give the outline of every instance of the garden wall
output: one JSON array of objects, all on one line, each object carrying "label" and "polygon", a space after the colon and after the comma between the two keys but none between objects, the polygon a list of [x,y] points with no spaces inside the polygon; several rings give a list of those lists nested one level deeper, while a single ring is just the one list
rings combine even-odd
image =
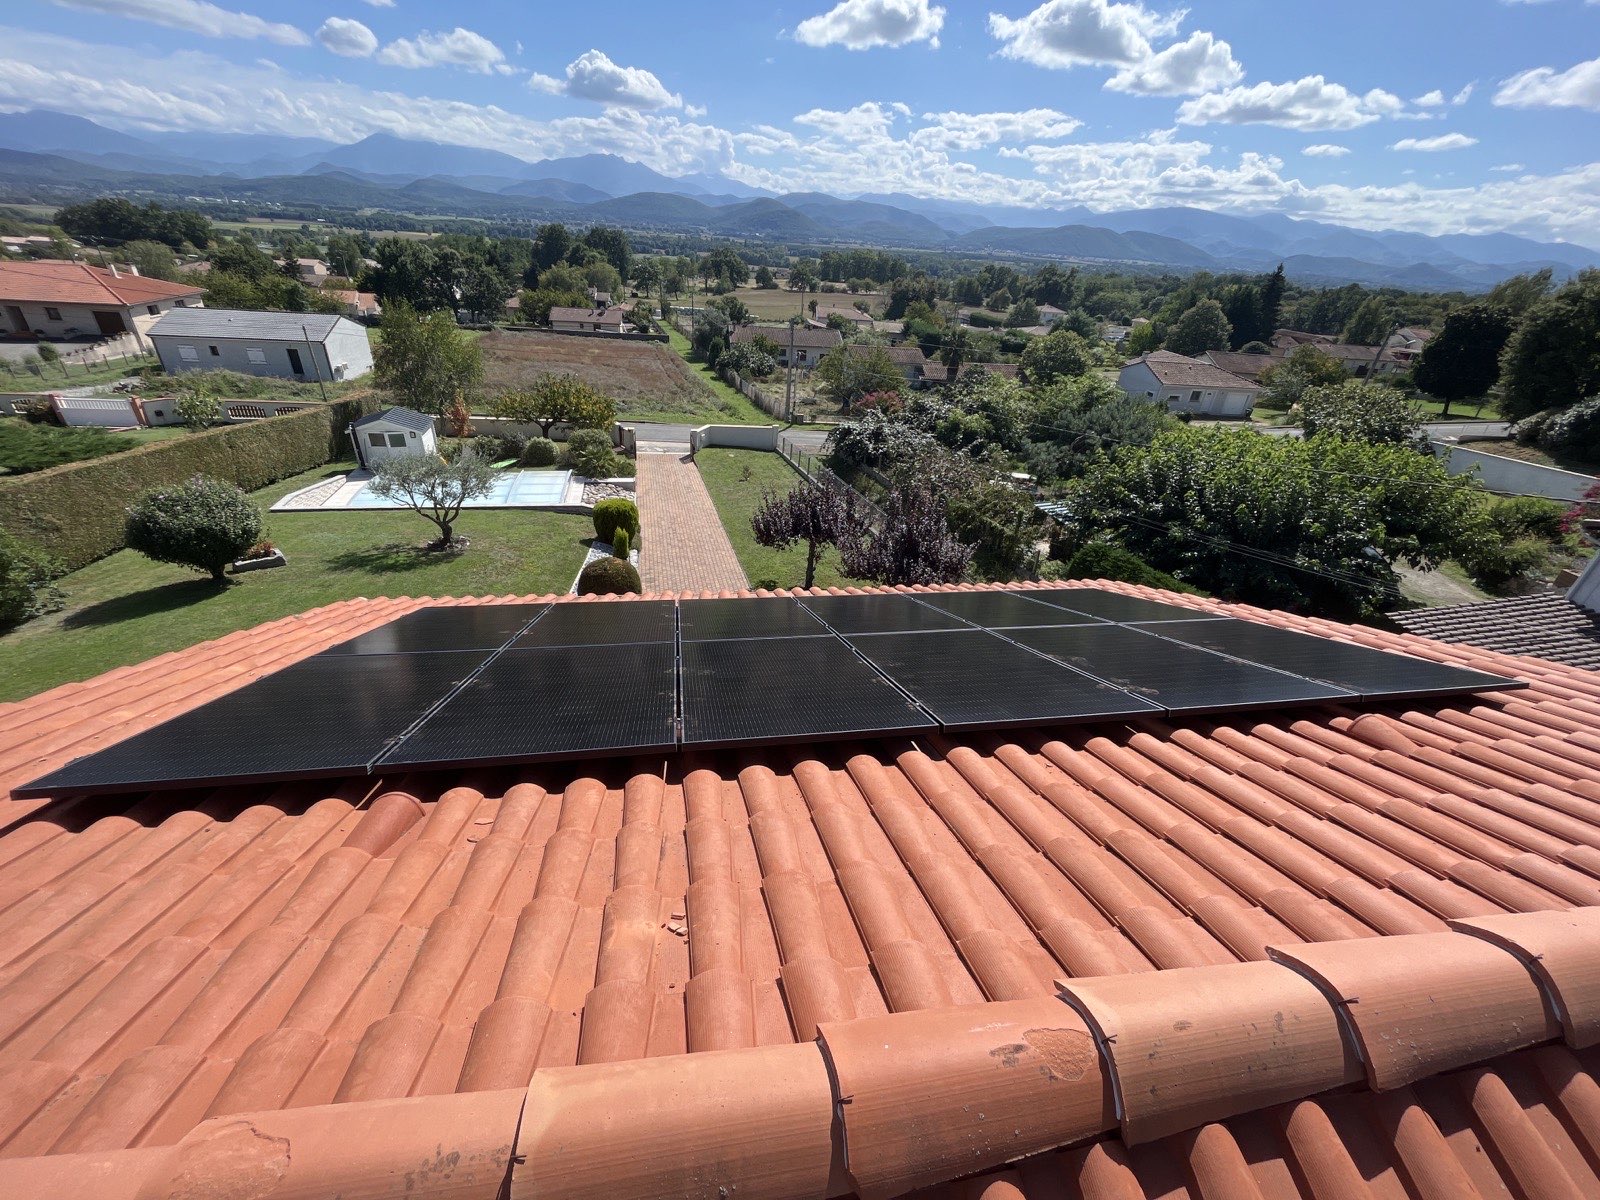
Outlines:
[{"label": "garden wall", "polygon": [[1467,474],[1477,468],[1477,478],[1488,491],[1502,494],[1540,496],[1562,501],[1576,501],[1598,481],[1594,477],[1509,457],[1466,448],[1434,440],[1432,447],[1435,455],[1444,460],[1447,472],[1453,475]]},{"label": "garden wall", "polygon": [[0,482],[0,528],[60,559],[71,570],[122,549],[126,506],[143,491],[201,474],[231,481],[248,492],[350,454],[346,428],[354,418],[378,408],[374,400],[347,401],[250,423],[218,428],[87,461],[65,465]]},{"label": "garden wall", "polygon": [[777,451],[781,427],[776,425],[760,426],[713,424],[698,427],[691,431],[691,449],[696,451],[706,447],[724,447],[768,451]]}]

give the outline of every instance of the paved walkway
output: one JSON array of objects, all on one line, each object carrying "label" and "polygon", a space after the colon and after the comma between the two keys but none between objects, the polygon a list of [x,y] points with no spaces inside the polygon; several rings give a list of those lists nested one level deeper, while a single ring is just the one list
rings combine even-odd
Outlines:
[{"label": "paved walkway", "polygon": [[640,569],[645,592],[741,590],[749,585],[695,464],[685,454],[641,452],[637,458],[637,490],[641,519]]}]

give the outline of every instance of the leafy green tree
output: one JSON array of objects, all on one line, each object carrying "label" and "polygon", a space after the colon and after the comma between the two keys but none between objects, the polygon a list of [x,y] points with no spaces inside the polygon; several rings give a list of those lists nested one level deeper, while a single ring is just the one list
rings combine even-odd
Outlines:
[{"label": "leafy green tree", "polygon": [[469,262],[464,271],[461,288],[460,304],[472,318],[493,320],[501,315],[512,292],[511,283],[491,264],[481,258]]},{"label": "leafy green tree", "polygon": [[1263,386],[1258,402],[1265,406],[1286,411],[1301,403],[1307,392],[1316,387],[1338,385],[1349,377],[1340,362],[1312,345],[1297,346],[1284,360],[1264,369],[1259,378]]},{"label": "leafy green tree", "polygon": [[551,223],[538,226],[533,240],[532,255],[527,282],[537,286],[543,273],[565,261],[574,244],[574,239],[570,231],[562,223]]},{"label": "leafy green tree", "polygon": [[633,268],[633,285],[642,296],[650,296],[656,293],[662,284],[665,275],[659,259],[646,257],[634,259]]},{"label": "leafy green tree", "polygon": [[603,292],[612,296],[613,300],[619,300],[623,292],[623,279],[610,263],[605,261],[597,261],[585,265],[580,269],[587,286],[598,292]]},{"label": "leafy green tree", "polygon": [[192,429],[206,429],[217,423],[221,415],[221,404],[210,376],[212,371],[183,372],[173,384],[177,399],[177,409],[186,426]]},{"label": "leafy green tree", "polygon": [[275,272],[275,265],[270,256],[261,250],[251,238],[241,236],[220,243],[211,251],[210,259],[212,272],[219,272],[238,276],[251,282],[258,283]]},{"label": "leafy green tree", "polygon": [[556,424],[568,424],[578,429],[606,430],[615,422],[616,404],[573,373],[546,373],[536,376],[526,389],[506,392],[491,401],[489,408],[492,415],[526,424],[537,424],[546,439]]},{"label": "leafy green tree", "polygon": [[153,202],[140,207],[121,197],[102,197],[56,210],[54,222],[72,237],[91,245],[114,245],[137,240],[151,240],[160,242],[175,250],[191,245],[198,249],[205,249],[213,239],[211,223],[201,214],[186,210],[169,210]]},{"label": "leafy green tree", "polygon": [[1065,273],[1057,266],[1049,263],[1034,273],[1029,282],[1030,294],[1039,305],[1048,304],[1066,310],[1074,305],[1077,292],[1078,268],[1072,267]]},{"label": "leafy green tree", "polygon": [[1284,297],[1287,287],[1284,265],[1280,263],[1274,272],[1262,281],[1259,292],[1259,308],[1260,324],[1254,337],[1241,340],[1246,341],[1256,340],[1269,341],[1273,332],[1280,327]]},{"label": "leafy green tree", "polygon": [[720,281],[729,289],[744,285],[750,279],[750,267],[742,257],[730,247],[720,245],[702,258],[698,267],[701,278],[708,283]]},{"label": "leafy green tree", "polygon": [[744,301],[733,295],[723,295],[707,301],[707,307],[719,310],[725,315],[730,325],[735,326],[749,324],[753,319],[751,311]]},{"label": "leafy green tree", "polygon": [[355,235],[338,233],[329,235],[326,242],[326,259],[333,274],[356,280],[364,269],[365,248],[361,239]]},{"label": "leafy green tree", "polygon": [[374,376],[377,386],[391,392],[400,403],[417,411],[440,416],[458,393],[470,397],[475,394],[483,378],[483,364],[478,341],[459,327],[449,313],[437,310],[421,318],[409,305],[401,302],[386,306],[382,322],[383,335],[374,356]]},{"label": "leafy green tree", "polygon": [[0,630],[5,630],[43,613],[60,609],[65,599],[52,582],[64,573],[64,568],[57,560],[19,541],[5,530],[0,528]]},{"label": "leafy green tree", "polygon": [[1412,375],[1418,388],[1444,402],[1442,415],[1448,415],[1451,402],[1483,397],[1499,381],[1500,355],[1514,328],[1510,310],[1478,302],[1455,309],[1447,316],[1442,329],[1427,342]]},{"label": "leafy green tree", "polygon": [[1353,345],[1380,346],[1386,339],[1393,329],[1393,319],[1389,304],[1381,296],[1371,296],[1366,299],[1350,318],[1343,330],[1343,341]]},{"label": "leafy green tree", "polygon": [[1007,313],[1004,324],[1009,328],[1026,328],[1037,325],[1041,319],[1038,305],[1032,300],[1026,297],[1013,303]]},{"label": "leafy green tree", "polygon": [[599,252],[616,271],[621,280],[626,280],[631,277],[631,262],[632,254],[630,242],[626,233],[618,228],[596,225],[583,234],[582,244]]},{"label": "leafy green tree", "polygon": [[900,391],[906,386],[904,375],[883,346],[872,344],[855,346],[844,344],[834,348],[824,355],[815,368],[813,374],[819,388],[846,409],[867,394]]},{"label": "leafy green tree", "polygon": [[1086,476],[1068,491],[1071,520],[1085,534],[1105,533],[1152,566],[1217,595],[1254,604],[1333,615],[1375,615],[1395,606],[1399,595],[1393,563],[1404,560],[1424,569],[1474,550],[1484,535],[1479,486],[1448,475],[1439,460],[1404,447],[1317,437],[1304,440],[1266,436],[1251,431],[1189,428],[1164,433],[1148,448],[1122,450],[1090,463]]},{"label": "leafy green tree", "polygon": [[129,508],[125,536],[126,546],[155,561],[185,566],[210,575],[213,582],[226,582],[226,568],[259,540],[262,528],[262,513],[237,486],[227,482],[197,474],[181,484],[148,490]]},{"label": "leafy green tree", "polygon": [[1132,326],[1124,344],[1124,351],[1131,357],[1138,357],[1155,350],[1162,345],[1162,334],[1160,328],[1153,322],[1146,321]]},{"label": "leafy green tree", "polygon": [[[1248,283],[1238,283],[1222,288],[1217,299],[1230,325],[1230,347],[1236,349],[1249,341],[1264,340],[1263,330],[1264,322],[1261,306],[1261,294],[1256,285]],[[1270,337],[1271,329],[1266,329],[1264,337]]]},{"label": "leafy green tree", "polygon": [[1506,343],[1501,362],[1502,412],[1511,419],[1519,419],[1549,407],[1568,407],[1600,391],[1600,270],[1590,269],[1582,273],[1550,297],[1534,305]]},{"label": "leafy green tree", "polygon": [[820,284],[820,276],[813,260],[797,260],[791,268],[789,276],[789,291],[816,291]]},{"label": "leafy green tree", "polygon": [[430,549],[450,549],[455,547],[454,524],[469,500],[485,496],[492,490],[495,475],[491,465],[480,458],[469,444],[452,462],[432,455],[420,454],[387,459],[376,468],[369,489],[376,495],[399,502],[433,523],[439,531],[439,537]]},{"label": "leafy green tree", "polygon": [[1094,366],[1095,358],[1087,343],[1076,333],[1070,330],[1054,330],[1049,334],[1032,340],[1023,351],[1020,364],[1020,374],[1026,382],[1039,386],[1047,386],[1061,379],[1083,375]]},{"label": "leafy green tree", "polygon": [[1504,308],[1511,314],[1514,320],[1519,319],[1530,309],[1548,296],[1552,290],[1553,268],[1547,267],[1537,272],[1517,275],[1498,283],[1485,297],[1483,303],[1493,307]]},{"label": "leafy green tree", "polygon": [[1221,306],[1216,300],[1202,299],[1183,312],[1166,336],[1165,348],[1171,352],[1188,356],[1196,356],[1208,350],[1224,350],[1230,346],[1231,326]]},{"label": "leafy green tree", "polygon": [[1306,437],[1327,436],[1364,442],[1413,446],[1417,444],[1424,414],[1414,400],[1398,389],[1379,384],[1346,380],[1339,383],[1310,388],[1301,402],[1301,423]]},{"label": "leafy green tree", "polygon": [[752,533],[759,544],[784,551],[797,542],[805,542],[807,549],[806,562],[802,586],[808,589],[815,585],[815,572],[824,550],[849,534],[857,519],[849,494],[844,488],[803,481],[788,493],[764,492],[762,502],[751,518]]},{"label": "leafy green tree", "polygon": [[1159,434],[1176,426],[1176,420],[1161,406],[1127,396],[1113,383],[1093,373],[1059,381],[1043,392],[1030,433],[1031,442],[1026,453],[1026,466],[1041,482],[1051,483],[1080,476],[1088,462],[1099,455],[1124,448],[1149,445]]},{"label": "leafy green tree", "polygon": [[777,288],[777,282],[774,272],[765,264],[756,269],[754,277],[755,286],[762,290],[772,290]]},{"label": "leafy green tree", "polygon": [[137,268],[140,275],[161,280],[172,281],[179,278],[177,259],[171,247],[159,241],[140,239],[124,243],[117,252],[117,259],[127,261]]}]

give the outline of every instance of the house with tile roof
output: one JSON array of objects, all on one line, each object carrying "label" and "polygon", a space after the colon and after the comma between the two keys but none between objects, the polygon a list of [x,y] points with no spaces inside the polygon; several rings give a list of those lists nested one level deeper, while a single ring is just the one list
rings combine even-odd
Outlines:
[{"label": "house with tile roof", "polygon": [[936,362],[929,359],[918,345],[883,345],[875,343],[852,343],[847,348],[847,353],[854,357],[861,357],[879,350],[883,351],[901,372],[908,384],[914,387],[924,384],[928,368]]},{"label": "house with tile roof", "polygon": [[1273,366],[1284,361],[1287,356],[1280,353],[1252,353],[1212,350],[1199,355],[1202,360],[1231,374],[1257,384],[1262,384],[1261,375]]},{"label": "house with tile roof", "polygon": [[[953,1200],[1473,1200],[1600,1195],[1600,676],[1552,662],[1104,582],[1120,593],[1525,679],[1525,690],[1263,712],[704,752],[689,759],[593,759],[100,797],[0,801],[0,1195],[95,1200],[229,1196],[495,1200],[499,1197],[935,1197]],[[0,707],[0,791],[427,604],[426,600],[346,600]],[[556,604],[636,604],[637,598],[546,598]]]},{"label": "house with tile roof", "polygon": [[73,260],[0,260],[0,334],[53,339],[110,338],[132,333],[142,346],[143,333],[164,313],[176,307],[201,307],[205,289],[189,283],[175,283],[146,277],[116,266],[100,267]]},{"label": "house with tile roof", "polygon": [[1283,328],[1275,329],[1268,343],[1273,349],[1287,353],[1302,345],[1310,344],[1319,346],[1336,342],[1337,338],[1331,335],[1321,334]]},{"label": "house with tile roof", "polygon": [[[843,342],[843,337],[837,329],[807,325],[796,325],[793,330],[794,366],[806,368],[814,367],[823,355]],[[762,340],[773,343],[777,348],[776,357],[780,365],[787,367],[791,340],[788,325],[765,325],[747,324],[734,327],[730,336],[732,344],[746,344]]]},{"label": "house with tile roof", "polygon": [[1241,418],[1249,416],[1260,388],[1259,384],[1224,370],[1203,359],[1193,358],[1162,350],[1149,352],[1126,363],[1119,372],[1118,385],[1130,397],[1163,403],[1171,412],[1217,417]]},{"label": "house with tile roof", "polygon": [[558,306],[551,308],[549,320],[551,330],[567,332],[600,332],[621,333],[626,312],[621,306],[596,305],[587,308]]}]

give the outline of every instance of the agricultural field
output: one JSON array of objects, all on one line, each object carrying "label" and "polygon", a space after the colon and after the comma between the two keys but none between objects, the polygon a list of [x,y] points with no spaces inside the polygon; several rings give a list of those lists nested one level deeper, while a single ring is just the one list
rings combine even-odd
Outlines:
[{"label": "agricultural field", "polygon": [[514,332],[498,330],[485,334],[480,341],[485,367],[484,391],[491,396],[526,386],[538,374],[573,373],[617,402],[619,417],[630,420],[676,422],[699,420],[746,422],[757,419],[756,410],[739,396],[716,394],[707,382],[694,374],[681,356],[662,343],[583,337],[547,332]]}]

